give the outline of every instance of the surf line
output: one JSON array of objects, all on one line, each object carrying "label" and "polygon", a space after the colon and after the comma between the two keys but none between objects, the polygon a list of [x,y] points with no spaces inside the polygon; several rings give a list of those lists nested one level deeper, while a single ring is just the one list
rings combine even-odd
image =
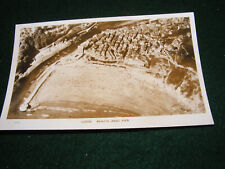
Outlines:
[{"label": "surf line", "polygon": [[58,61],[52,65],[48,68],[47,69],[47,70],[43,72],[40,76],[41,77],[39,81],[34,89],[29,96],[29,97],[24,99],[24,103],[20,105],[22,106],[19,107],[19,110],[23,112],[27,111],[28,108],[29,110],[30,105],[31,104],[29,104],[42,85],[47,79],[55,69],[55,65],[59,62]]}]

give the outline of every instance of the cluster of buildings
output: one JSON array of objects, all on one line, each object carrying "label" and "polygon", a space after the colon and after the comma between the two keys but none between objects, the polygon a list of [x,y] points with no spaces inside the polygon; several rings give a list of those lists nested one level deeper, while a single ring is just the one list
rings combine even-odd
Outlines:
[{"label": "cluster of buildings", "polygon": [[127,59],[138,60],[142,62],[144,67],[150,68],[151,64],[151,60],[155,58],[165,58],[165,55],[170,55],[173,60],[177,61],[183,57],[178,55],[179,51],[182,50],[184,55],[188,55],[187,51],[185,51],[185,47],[183,44],[184,39],[188,37],[191,38],[191,36],[188,22],[183,18],[179,18],[177,19],[160,19],[151,21],[148,20],[139,22],[134,25],[128,25],[121,28],[115,29],[108,29],[100,33],[95,35],[90,39],[83,44],[83,54],[91,60],[118,61],[118,62],[123,61]]}]

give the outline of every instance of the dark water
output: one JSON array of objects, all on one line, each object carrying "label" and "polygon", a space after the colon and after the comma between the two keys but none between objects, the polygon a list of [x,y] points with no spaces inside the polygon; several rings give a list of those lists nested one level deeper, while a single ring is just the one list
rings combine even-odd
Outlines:
[{"label": "dark water", "polygon": [[[114,107],[105,105],[93,105],[89,103],[79,102],[80,103],[72,102],[66,102],[60,101],[62,102],[51,102],[45,103],[46,107],[42,104],[43,105],[38,108],[40,109],[35,109],[35,106],[32,110],[25,112],[17,112],[16,114],[12,114],[7,118],[12,119],[16,118],[23,119],[50,119],[54,118],[54,119],[75,118],[97,118],[118,117],[131,117],[140,116],[138,113],[128,110]],[[63,111],[61,107],[63,107]]]}]

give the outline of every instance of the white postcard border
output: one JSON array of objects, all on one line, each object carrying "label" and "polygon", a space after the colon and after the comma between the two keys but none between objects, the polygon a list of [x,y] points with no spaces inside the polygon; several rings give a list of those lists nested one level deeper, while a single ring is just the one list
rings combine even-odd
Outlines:
[{"label": "white postcard border", "polygon": [[[186,126],[213,125],[214,123],[209,105],[208,99],[205,87],[202,71],[197,41],[196,30],[194,16],[194,12],[190,12],[186,13],[167,14],[153,15],[131,16],[116,17],[94,18],[88,19],[68,20],[48,22],[43,22],[26,24],[22,24],[16,25],[15,33],[14,48],[13,53],[12,62],[6,95],[1,117],[0,120],[0,130],[57,130],[96,129],[108,129],[131,128],[152,128],[165,127]],[[194,114],[178,115],[164,115],[156,116],[134,117],[127,117],[105,118],[91,118],[69,119],[7,119],[8,111],[12,95],[14,81],[15,77],[17,62],[19,47],[19,37],[20,29],[26,27],[32,27],[48,25],[72,24],[81,23],[95,22],[97,21],[101,22],[105,21],[134,20],[150,19],[167,18],[171,17],[190,17],[192,38],[197,68],[200,84],[201,90],[206,111],[205,113]]]}]

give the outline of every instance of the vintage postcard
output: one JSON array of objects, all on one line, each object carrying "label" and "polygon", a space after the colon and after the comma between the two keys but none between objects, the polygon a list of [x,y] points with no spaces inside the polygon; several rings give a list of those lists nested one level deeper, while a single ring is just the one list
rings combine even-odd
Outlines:
[{"label": "vintage postcard", "polygon": [[0,130],[30,130],[85,129],[141,128],[204,125],[212,125],[213,121],[204,84],[197,41],[194,17],[194,13],[180,13],[176,14],[149,15],[71,20],[16,25],[13,56],[10,76],[4,106],[1,114],[0,125]]}]

